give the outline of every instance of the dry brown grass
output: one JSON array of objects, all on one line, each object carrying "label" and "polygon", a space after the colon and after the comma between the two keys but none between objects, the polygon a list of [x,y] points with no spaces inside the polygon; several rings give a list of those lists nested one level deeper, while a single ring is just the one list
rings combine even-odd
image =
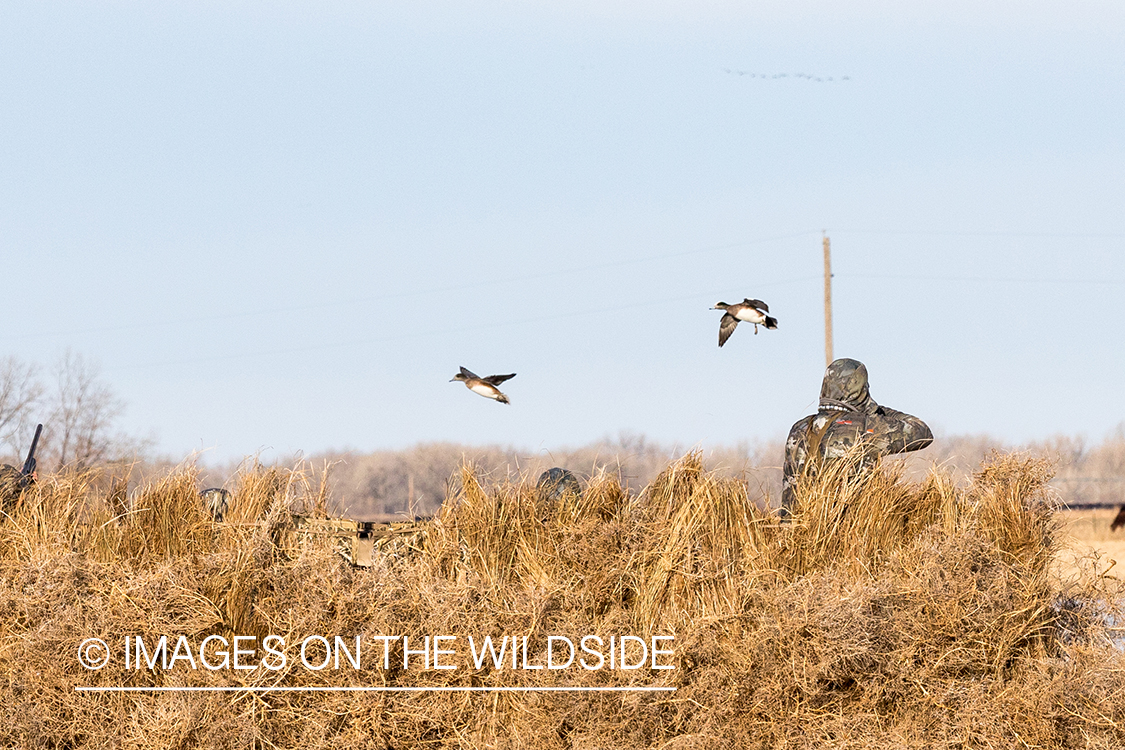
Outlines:
[{"label": "dry brown grass", "polygon": [[[838,748],[1125,747],[1125,662],[1106,621],[1123,594],[1116,579],[1092,574],[1063,581],[1052,575],[1061,540],[1045,463],[1023,456],[993,457],[967,487],[938,472],[909,484],[892,470],[865,476],[842,466],[799,488],[799,512],[788,525],[760,511],[743,482],[705,471],[698,452],[674,462],[639,493],[627,492],[613,473],[596,473],[582,494],[548,505],[527,481],[491,482],[466,466],[418,553],[387,552],[371,570],[348,568],[325,541],[290,552],[278,544],[293,506],[325,508],[327,485],[305,467],[286,470],[249,466],[233,485],[232,523],[212,524],[196,501],[197,475],[189,466],[140,484],[123,514],[112,484],[92,474],[46,477],[0,527],[0,745],[25,748],[237,747]],[[118,659],[99,672],[83,671],[75,657],[80,641],[93,636],[118,645],[126,635],[184,635],[195,645],[209,635],[265,635],[284,635],[289,651],[306,635],[461,635],[494,635],[528,636],[533,660],[542,661],[547,636],[674,635],[674,670],[478,670],[458,655],[456,671],[384,668],[380,647],[366,652],[362,669],[254,671],[126,670]],[[79,693],[74,686],[653,686],[677,688],[673,693]]]},{"label": "dry brown grass", "polygon": [[1064,547],[1054,562],[1053,569],[1060,578],[1071,578],[1094,575],[1112,575],[1125,580],[1125,530],[1120,529],[1115,532],[1110,530],[1111,524],[1118,513],[1118,509],[1071,510],[1060,514],[1061,532]]}]

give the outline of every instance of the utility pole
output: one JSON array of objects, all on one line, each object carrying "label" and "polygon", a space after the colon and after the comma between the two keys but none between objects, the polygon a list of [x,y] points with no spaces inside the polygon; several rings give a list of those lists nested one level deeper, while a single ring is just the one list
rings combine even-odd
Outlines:
[{"label": "utility pole", "polygon": [[831,279],[830,240],[824,232],[823,243],[824,267],[824,299],[826,368],[833,360],[833,339],[832,316]]}]

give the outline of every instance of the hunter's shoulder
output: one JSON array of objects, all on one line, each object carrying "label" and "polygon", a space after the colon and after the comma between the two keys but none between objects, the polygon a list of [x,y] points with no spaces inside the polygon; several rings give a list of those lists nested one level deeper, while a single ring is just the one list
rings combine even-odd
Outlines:
[{"label": "hunter's shoulder", "polygon": [[793,424],[788,433],[790,438],[797,436],[803,436],[807,431],[810,426],[817,415],[811,415],[804,417]]},{"label": "hunter's shoulder", "polygon": [[922,429],[929,431],[928,425],[921,419],[913,415],[886,407],[880,406],[875,413],[875,417],[881,420],[890,426],[899,426],[912,429]]},{"label": "hunter's shoulder", "polygon": [[796,431],[801,431],[805,430],[814,424],[822,414],[820,412],[812,414],[803,417],[792,425],[791,432]]},{"label": "hunter's shoulder", "polygon": [[868,428],[874,428],[875,434],[888,441],[888,447],[891,452],[904,452],[916,450],[926,447],[932,443],[933,439],[932,431],[926,423],[916,416],[884,407],[881,407],[868,424]]}]

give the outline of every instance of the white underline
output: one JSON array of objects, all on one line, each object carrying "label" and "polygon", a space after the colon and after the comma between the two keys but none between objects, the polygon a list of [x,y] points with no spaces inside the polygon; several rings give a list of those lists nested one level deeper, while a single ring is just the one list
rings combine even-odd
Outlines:
[{"label": "white underline", "polygon": [[231,687],[111,687],[77,686],[73,690],[87,692],[296,692],[668,692],[677,691],[676,687],[375,687],[355,686],[333,687],[281,687],[259,686]]}]

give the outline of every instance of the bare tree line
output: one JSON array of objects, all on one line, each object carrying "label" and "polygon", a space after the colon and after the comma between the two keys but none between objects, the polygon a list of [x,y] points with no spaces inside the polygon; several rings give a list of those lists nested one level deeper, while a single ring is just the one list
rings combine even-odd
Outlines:
[{"label": "bare tree line", "polygon": [[20,460],[27,449],[36,423],[45,424],[38,451],[39,469],[57,471],[65,467],[81,469],[121,459],[127,455],[141,453],[146,446],[143,442],[118,432],[115,427],[126,405],[101,378],[97,363],[82,355],[69,350],[47,367],[11,356],[0,359],[0,444],[8,458]]},{"label": "bare tree line", "polygon": [[[514,447],[467,445],[452,443],[425,443],[408,449],[367,452],[349,451],[318,454],[310,457],[316,465],[328,464],[335,512],[352,517],[373,520],[433,515],[450,492],[460,465],[468,461],[491,480],[535,481],[540,473],[554,466],[564,467],[583,479],[603,470],[619,478],[623,485],[639,491],[673,460],[692,449],[692,445],[660,444],[640,435],[626,433],[583,446],[534,453]],[[772,443],[742,443],[706,451],[706,461],[711,468],[732,476],[745,477],[755,498],[771,495],[780,485],[780,458],[771,462]]]},{"label": "bare tree line", "polygon": [[[356,518],[374,520],[433,514],[452,490],[458,468],[467,461],[492,480],[517,479],[534,482],[540,472],[555,465],[566,468],[585,478],[600,470],[611,472],[636,491],[643,487],[671,462],[693,448],[701,448],[707,468],[746,481],[750,498],[760,504],[776,504],[779,497],[784,446],[781,439],[716,446],[697,446],[657,443],[637,434],[625,434],[580,447],[533,453],[513,447],[428,443],[401,450],[325,453],[311,457],[316,464],[329,466],[334,512]],[[1125,422],[1098,442],[1079,436],[1059,436],[1023,444],[1013,444],[989,435],[939,436],[933,447],[888,461],[901,464],[906,477],[920,479],[933,464],[944,466],[960,481],[968,482],[991,452],[1024,452],[1046,457],[1056,465],[1056,476],[1052,483],[1060,501],[1067,504],[1096,503],[1125,504]]]}]

